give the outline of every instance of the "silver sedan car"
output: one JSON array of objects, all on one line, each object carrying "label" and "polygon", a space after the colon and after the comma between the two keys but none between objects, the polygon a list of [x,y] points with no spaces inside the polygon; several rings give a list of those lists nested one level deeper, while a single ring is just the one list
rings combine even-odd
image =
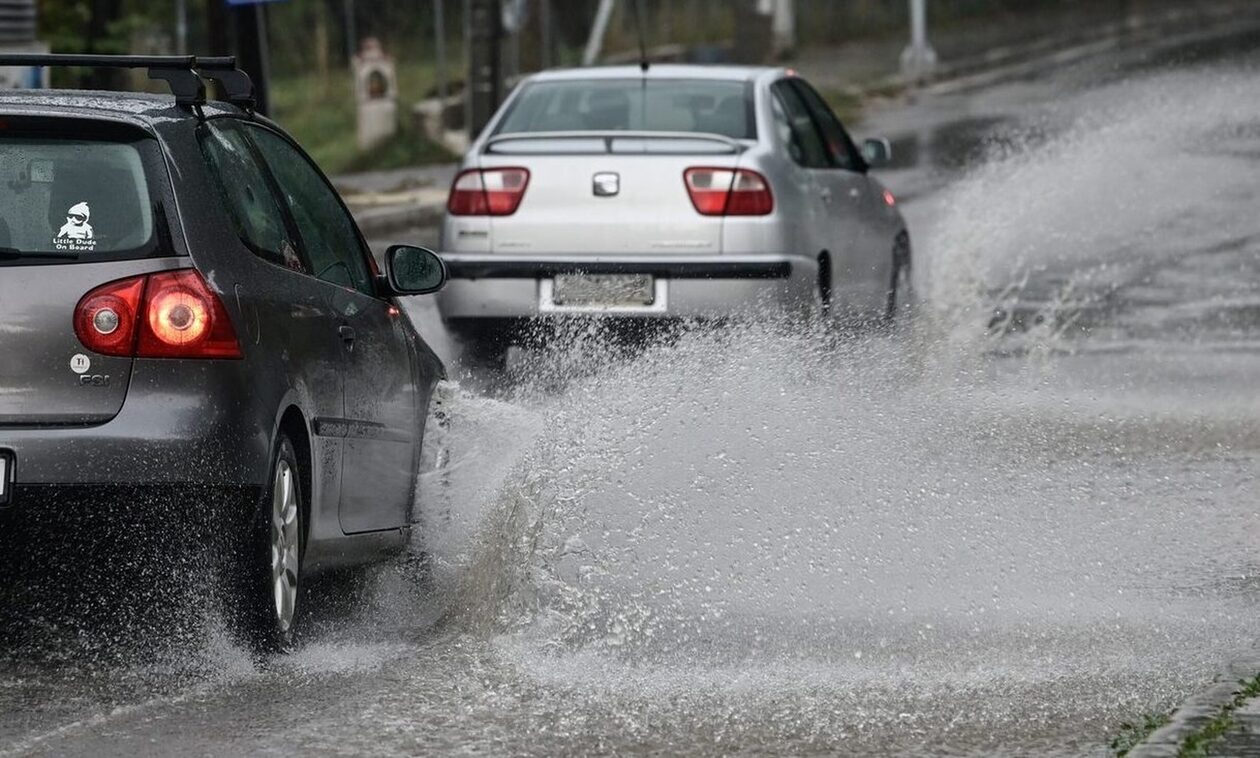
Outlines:
[{"label": "silver sedan car", "polygon": [[440,248],[452,279],[437,300],[445,324],[477,354],[500,356],[524,322],[547,316],[596,315],[632,318],[705,318],[776,307],[818,313],[829,319],[867,321],[891,317],[905,298],[911,259],[908,232],[893,195],[868,172],[890,156],[886,140],[867,140],[860,150],[817,90],[790,70],[761,67],[655,65],[548,71],[523,80],[470,147],[451,188]]}]

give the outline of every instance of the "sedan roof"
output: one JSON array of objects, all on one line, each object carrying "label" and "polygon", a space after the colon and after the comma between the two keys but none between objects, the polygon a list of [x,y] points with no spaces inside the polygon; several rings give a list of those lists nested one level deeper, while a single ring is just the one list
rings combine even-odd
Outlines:
[{"label": "sedan roof", "polygon": [[599,66],[548,70],[530,76],[529,80],[538,81],[645,78],[650,79],[676,79],[680,78],[737,81],[749,81],[778,69],[762,66],[708,65],[690,64],[652,64],[645,73],[637,64],[633,65]]}]

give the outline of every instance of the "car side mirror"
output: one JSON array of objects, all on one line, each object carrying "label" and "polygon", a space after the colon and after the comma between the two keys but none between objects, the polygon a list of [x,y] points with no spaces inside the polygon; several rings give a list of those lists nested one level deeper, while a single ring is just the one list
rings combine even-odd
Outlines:
[{"label": "car side mirror", "polygon": [[386,250],[386,264],[388,283],[395,294],[406,295],[428,294],[440,290],[447,280],[447,272],[444,262],[436,253],[425,248],[408,245],[393,245]]},{"label": "car side mirror", "polygon": [[880,138],[864,140],[861,147],[861,153],[868,166],[875,167],[887,166],[892,160],[892,150],[890,142],[886,139]]}]

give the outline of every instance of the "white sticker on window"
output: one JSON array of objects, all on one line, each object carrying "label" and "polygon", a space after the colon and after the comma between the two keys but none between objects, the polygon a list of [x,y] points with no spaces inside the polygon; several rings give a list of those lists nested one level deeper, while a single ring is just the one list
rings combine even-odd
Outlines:
[{"label": "white sticker on window", "polygon": [[86,202],[79,202],[71,207],[66,213],[66,223],[62,226],[54,240],[54,246],[56,250],[81,251],[89,251],[94,250],[96,244],[92,227],[90,223],[90,208]]}]

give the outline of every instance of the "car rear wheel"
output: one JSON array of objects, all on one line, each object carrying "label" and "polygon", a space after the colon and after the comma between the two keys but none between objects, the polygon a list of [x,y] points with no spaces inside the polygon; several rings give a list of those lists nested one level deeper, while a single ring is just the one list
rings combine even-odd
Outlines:
[{"label": "car rear wheel", "polygon": [[816,308],[823,324],[826,325],[830,323],[831,311],[831,301],[832,277],[830,256],[825,252],[818,257],[818,276],[816,297],[817,301]]},{"label": "car rear wheel", "polygon": [[511,342],[506,328],[497,321],[488,319],[486,324],[455,322],[448,323],[448,327],[460,345],[460,364],[471,372],[478,373],[484,371],[501,372],[506,366],[507,353]]},{"label": "car rear wheel", "polygon": [[913,296],[911,276],[911,254],[909,238],[903,231],[894,242],[892,255],[893,259],[891,280],[887,298],[885,317],[887,321],[891,322],[903,317],[913,303]]},{"label": "car rear wheel", "polygon": [[250,645],[260,652],[281,652],[293,645],[300,622],[302,607],[302,565],[305,537],[303,518],[303,494],[301,470],[294,446],[288,437],[282,434],[277,443],[271,467],[271,476],[258,505],[241,552],[242,560],[232,603],[239,630]]}]

